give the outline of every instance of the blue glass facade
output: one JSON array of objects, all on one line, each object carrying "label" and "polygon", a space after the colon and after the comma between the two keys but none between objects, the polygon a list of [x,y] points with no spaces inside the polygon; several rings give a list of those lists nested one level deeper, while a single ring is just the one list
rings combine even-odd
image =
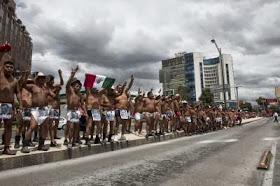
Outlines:
[{"label": "blue glass facade", "polygon": [[214,65],[219,63],[219,57],[216,58],[206,59],[203,60],[203,64],[206,65]]},{"label": "blue glass facade", "polygon": [[194,64],[193,53],[186,53],[185,55],[184,53],[185,67],[185,77],[186,83],[185,81],[186,86],[187,86],[191,89],[192,95],[192,101],[196,101],[196,97],[195,84],[195,79],[194,68]]}]

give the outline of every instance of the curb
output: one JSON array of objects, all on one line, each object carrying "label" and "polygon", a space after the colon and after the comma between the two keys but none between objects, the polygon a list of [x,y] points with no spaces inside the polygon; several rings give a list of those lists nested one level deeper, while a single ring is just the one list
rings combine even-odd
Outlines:
[{"label": "curb", "polygon": [[[131,147],[139,146],[141,145],[158,142],[165,141],[177,138],[185,137],[184,131],[179,131],[181,132],[169,134],[162,136],[156,136],[147,138],[133,140],[129,140],[117,142],[109,142],[102,144],[96,144],[89,146],[84,145],[77,147],[69,148],[61,150],[55,151],[51,151],[36,153],[33,154],[32,152],[29,154],[18,156],[10,156],[6,158],[0,158],[0,171],[12,169],[41,164],[61,161],[76,158],[82,157],[90,155],[119,150]],[[258,118],[260,119],[242,123],[244,124],[260,120],[263,118]]]}]

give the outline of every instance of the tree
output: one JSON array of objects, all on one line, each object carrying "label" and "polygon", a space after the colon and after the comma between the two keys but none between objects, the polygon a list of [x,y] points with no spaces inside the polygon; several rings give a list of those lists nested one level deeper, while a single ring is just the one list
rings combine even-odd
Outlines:
[{"label": "tree", "polygon": [[188,102],[191,98],[191,89],[189,87],[182,85],[181,85],[177,88],[176,92],[181,95],[182,100],[187,100]]},{"label": "tree", "polygon": [[279,110],[277,105],[270,105],[269,108],[270,109],[274,111],[274,112],[278,112]]},{"label": "tree", "polygon": [[266,107],[265,108],[267,107],[267,103],[265,102],[265,98],[261,97],[257,98],[259,99],[256,99],[257,104],[262,107]]},{"label": "tree", "polygon": [[250,102],[246,102],[240,106],[241,110],[243,110],[247,111],[252,112],[253,109],[251,103]]},{"label": "tree", "polygon": [[205,88],[202,92],[201,96],[199,98],[200,101],[205,104],[213,104],[214,102],[214,94],[209,90],[211,89]]}]

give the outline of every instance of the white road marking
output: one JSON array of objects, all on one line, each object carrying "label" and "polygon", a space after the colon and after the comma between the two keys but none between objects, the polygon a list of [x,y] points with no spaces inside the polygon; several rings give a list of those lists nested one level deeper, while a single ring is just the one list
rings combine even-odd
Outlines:
[{"label": "white road marking", "polygon": [[229,143],[238,141],[238,139],[225,139],[221,140],[206,140],[198,142],[200,144],[215,143]]},{"label": "white road marking", "polygon": [[262,185],[265,186],[271,186],[273,181],[273,175],[274,169],[275,159],[276,151],[277,141],[274,141],[272,145],[271,154],[272,152],[272,157],[269,168],[265,173]]},{"label": "white road marking", "polygon": [[261,140],[266,141],[272,141],[279,140],[280,138],[278,137],[279,138],[273,137],[266,137]]}]

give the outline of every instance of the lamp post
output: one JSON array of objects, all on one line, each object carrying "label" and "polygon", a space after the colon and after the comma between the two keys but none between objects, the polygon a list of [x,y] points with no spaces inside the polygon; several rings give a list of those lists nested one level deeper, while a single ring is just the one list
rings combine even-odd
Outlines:
[{"label": "lamp post", "polygon": [[239,108],[239,103],[238,92],[238,88],[243,86],[237,86],[235,87],[236,89],[236,93],[237,107],[237,111]]},{"label": "lamp post", "polygon": [[226,93],[225,87],[224,72],[224,67],[223,63],[222,56],[221,48],[219,48],[214,38],[213,40],[212,38],[211,42],[214,43],[219,53],[219,60],[221,65],[222,79],[223,93],[223,97],[224,101],[225,109],[227,108]]}]

